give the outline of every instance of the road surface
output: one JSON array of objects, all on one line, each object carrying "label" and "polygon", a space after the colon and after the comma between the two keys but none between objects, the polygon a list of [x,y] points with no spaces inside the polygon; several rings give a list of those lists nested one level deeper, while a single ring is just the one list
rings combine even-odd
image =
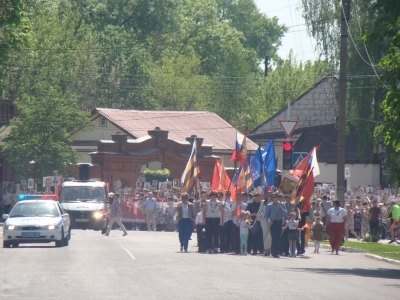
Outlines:
[{"label": "road surface", "polygon": [[188,253],[180,253],[177,233],[129,231],[129,235],[123,238],[120,230],[113,230],[108,238],[98,232],[74,230],[72,234],[70,246],[56,249],[53,244],[22,245],[14,249],[0,249],[0,299],[72,299],[76,300],[101,299],[169,299],[173,300],[216,299],[350,299],[391,299],[400,293],[400,270],[399,266],[366,258],[363,254],[343,253],[339,256],[333,255],[323,248],[320,254],[307,254],[301,258],[282,258],[278,259],[261,256],[240,256],[224,254],[197,254],[194,235]]}]

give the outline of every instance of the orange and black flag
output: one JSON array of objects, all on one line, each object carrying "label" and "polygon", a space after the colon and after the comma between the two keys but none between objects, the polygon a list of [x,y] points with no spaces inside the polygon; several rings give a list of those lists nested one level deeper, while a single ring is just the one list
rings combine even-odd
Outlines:
[{"label": "orange and black flag", "polygon": [[190,192],[197,183],[200,175],[200,169],[198,165],[197,154],[197,140],[195,139],[193,143],[192,151],[185,169],[182,175],[181,180],[182,185],[183,183],[182,193],[186,192]]}]

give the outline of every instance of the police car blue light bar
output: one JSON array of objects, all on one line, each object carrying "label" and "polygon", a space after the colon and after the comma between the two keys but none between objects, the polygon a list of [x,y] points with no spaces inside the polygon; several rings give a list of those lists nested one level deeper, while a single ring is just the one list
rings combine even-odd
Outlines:
[{"label": "police car blue light bar", "polygon": [[58,196],[54,194],[48,194],[44,195],[19,195],[18,197],[19,201],[30,200],[58,200]]}]

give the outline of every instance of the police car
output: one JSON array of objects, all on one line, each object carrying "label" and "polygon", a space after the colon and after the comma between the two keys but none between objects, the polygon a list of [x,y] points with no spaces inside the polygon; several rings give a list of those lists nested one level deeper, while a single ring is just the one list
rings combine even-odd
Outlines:
[{"label": "police car", "polygon": [[55,242],[56,247],[68,246],[71,234],[70,221],[69,215],[65,212],[57,201],[55,201],[55,195],[20,195],[19,200],[8,215],[3,215],[3,219],[6,219],[3,226],[3,248],[18,247],[20,243],[46,243]]}]

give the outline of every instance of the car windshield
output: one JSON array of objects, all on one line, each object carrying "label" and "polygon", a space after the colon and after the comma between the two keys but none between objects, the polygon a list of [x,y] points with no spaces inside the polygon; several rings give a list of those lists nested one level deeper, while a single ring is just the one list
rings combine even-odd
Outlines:
[{"label": "car windshield", "polygon": [[106,200],[105,191],[103,187],[97,187],[79,186],[67,187],[63,187],[60,198],[60,202],[105,202]]},{"label": "car windshield", "polygon": [[20,202],[15,205],[15,206],[11,212],[9,217],[37,217],[35,216],[44,217],[59,217],[60,215],[56,205],[54,203],[38,202]]}]

